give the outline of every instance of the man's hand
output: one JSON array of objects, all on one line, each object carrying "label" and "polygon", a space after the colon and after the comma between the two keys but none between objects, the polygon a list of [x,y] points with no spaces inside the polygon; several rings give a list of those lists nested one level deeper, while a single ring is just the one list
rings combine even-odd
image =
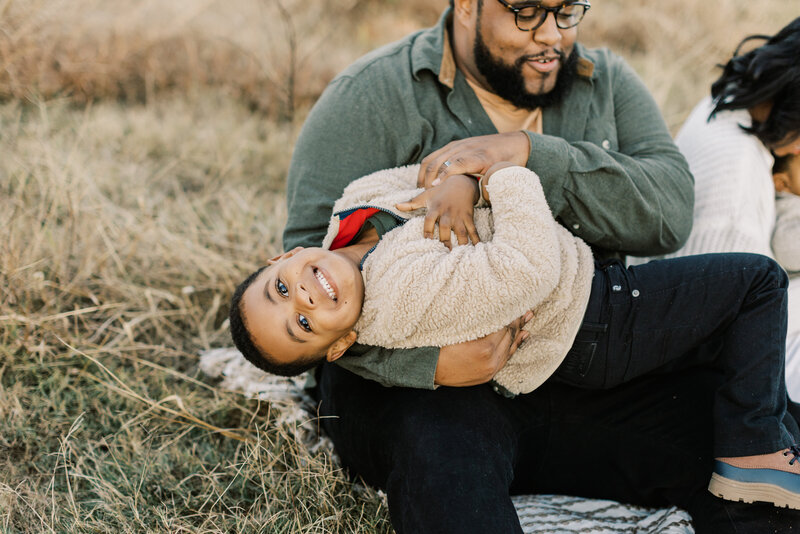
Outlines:
[{"label": "man's hand", "polygon": [[499,370],[503,367],[519,346],[530,334],[521,328],[533,317],[533,313],[529,311],[524,316],[517,319],[503,329],[479,339],[454,345],[441,347],[434,381],[438,385],[456,387],[472,386],[485,383],[491,380]]},{"label": "man's hand", "polygon": [[446,247],[451,248],[451,231],[455,232],[459,246],[466,244],[471,240],[474,245],[480,241],[473,219],[473,207],[479,196],[478,189],[479,185],[475,178],[462,175],[454,175],[439,185],[425,191],[408,202],[396,204],[396,208],[401,211],[411,211],[424,207],[428,208],[424,223],[424,237],[433,239],[436,222],[439,224],[439,239]]},{"label": "man's hand", "polygon": [[459,174],[485,174],[492,164],[501,161],[507,161],[520,166],[526,166],[530,150],[528,135],[521,131],[474,137],[452,142],[432,153],[422,160],[417,182],[418,187],[423,187],[427,189],[437,184],[436,180],[442,181],[451,176]]}]

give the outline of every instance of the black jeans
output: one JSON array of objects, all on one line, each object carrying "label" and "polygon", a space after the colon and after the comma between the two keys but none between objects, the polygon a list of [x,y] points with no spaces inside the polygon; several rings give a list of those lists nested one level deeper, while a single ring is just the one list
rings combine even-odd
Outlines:
[{"label": "black jeans", "polygon": [[[706,364],[720,370],[724,378],[715,393],[714,412],[714,457],[744,456],[775,452],[800,441],[800,431],[795,420],[786,413],[788,399],[785,384],[785,358],[788,277],[776,262],[763,256],[748,254],[706,254],[652,262],[626,269],[618,260],[596,268],[584,322],[570,352],[552,379],[579,387],[605,389],[655,371],[670,371],[676,367]],[[719,350],[696,350],[705,345],[715,345]]]},{"label": "black jeans", "polygon": [[[716,361],[721,344],[712,340],[662,369],[664,373],[653,372],[606,390],[592,390],[549,381],[532,393],[509,399],[496,394],[489,385],[464,388],[441,387],[434,391],[384,387],[329,363],[320,367],[318,393],[321,422],[351,474],[387,491],[392,523],[398,533],[518,533],[522,531],[509,494],[554,493],[610,499],[647,506],[679,505],[692,515],[697,534],[786,532],[800,524],[800,512],[760,504],[750,505],[721,500],[706,491],[713,464],[712,408],[716,391],[725,380],[719,369],[682,364],[686,361]],[[788,409],[797,417],[800,407],[791,404]]]}]

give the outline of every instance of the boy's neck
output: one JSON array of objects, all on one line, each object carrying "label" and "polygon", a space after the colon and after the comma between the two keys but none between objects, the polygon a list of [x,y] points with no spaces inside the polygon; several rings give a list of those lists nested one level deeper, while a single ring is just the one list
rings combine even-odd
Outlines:
[{"label": "boy's neck", "polygon": [[364,257],[374,245],[380,240],[377,232],[372,226],[361,233],[356,242],[351,243],[344,247],[338,249],[333,252],[343,255],[357,265],[359,265]]}]

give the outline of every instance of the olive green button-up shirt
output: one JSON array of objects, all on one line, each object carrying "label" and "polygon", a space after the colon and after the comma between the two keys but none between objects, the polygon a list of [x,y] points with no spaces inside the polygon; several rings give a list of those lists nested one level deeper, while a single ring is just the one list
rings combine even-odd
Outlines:
[{"label": "olive green button-up shirt", "polygon": [[[687,163],[673,143],[657,106],[642,82],[623,60],[606,49],[589,50],[576,44],[582,67],[570,91],[559,105],[543,109],[543,134],[528,133],[532,145],[527,166],[539,175],[548,203],[557,220],[592,246],[598,256],[663,254],[678,249],[688,236],[692,224],[693,182]],[[320,246],[334,205],[349,181],[381,169],[416,163],[453,140],[498,133],[460,71],[456,71],[451,85],[439,80],[449,9],[436,26],[416,33],[362,57],[331,82],[309,114],[295,147],[287,183],[288,220],[283,238],[286,251],[296,246]],[[354,372],[387,385],[433,388],[439,348],[393,350],[357,345],[336,362]]]}]

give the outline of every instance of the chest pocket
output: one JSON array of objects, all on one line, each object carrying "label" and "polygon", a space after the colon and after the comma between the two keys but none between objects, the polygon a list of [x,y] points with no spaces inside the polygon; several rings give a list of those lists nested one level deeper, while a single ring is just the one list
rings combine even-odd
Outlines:
[{"label": "chest pocket", "polygon": [[598,121],[594,121],[588,125],[585,137],[586,141],[593,143],[607,151],[619,151],[619,146],[616,128],[614,123],[602,122]]}]

